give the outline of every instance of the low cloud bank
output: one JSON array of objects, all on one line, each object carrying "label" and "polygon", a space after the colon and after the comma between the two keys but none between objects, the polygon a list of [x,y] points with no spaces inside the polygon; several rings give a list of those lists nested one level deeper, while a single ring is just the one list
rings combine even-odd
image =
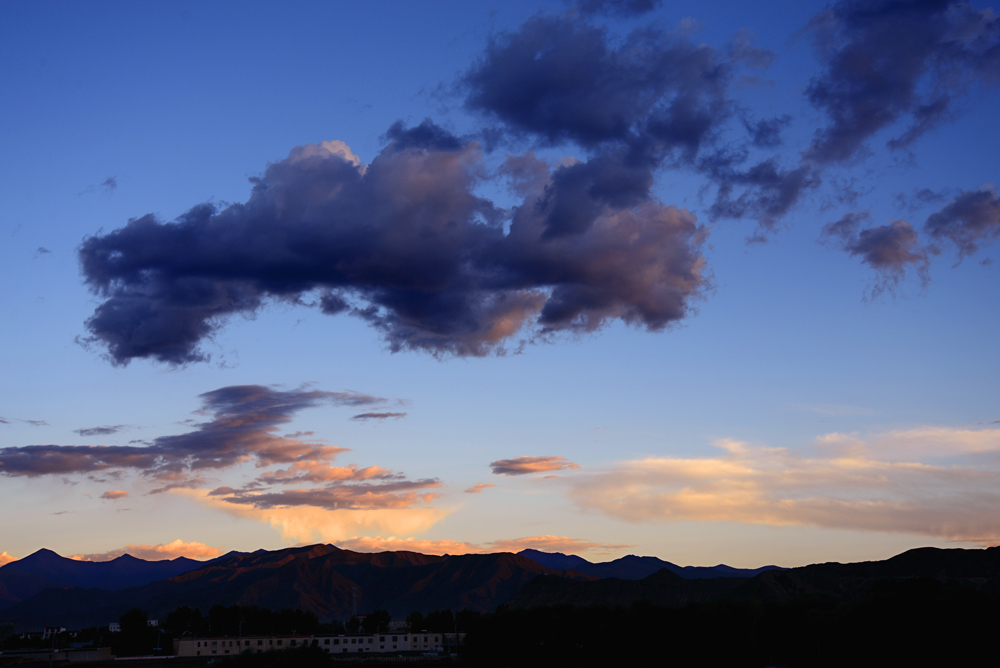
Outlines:
[{"label": "low cloud bank", "polygon": [[910,533],[946,539],[983,543],[1000,542],[1000,516],[995,512],[1000,500],[1000,429],[961,429],[930,427],[866,436],[829,434],[817,439],[815,454],[725,440],[715,443],[721,454],[713,457],[658,457],[626,462],[604,472],[578,474],[569,480],[569,495],[583,510],[599,511],[629,522],[666,521],[718,521],[774,525],[807,525],[839,529]]}]

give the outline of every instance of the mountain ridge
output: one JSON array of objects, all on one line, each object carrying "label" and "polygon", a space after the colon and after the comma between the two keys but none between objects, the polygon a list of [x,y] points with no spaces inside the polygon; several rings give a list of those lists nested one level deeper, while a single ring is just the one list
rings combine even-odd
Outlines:
[{"label": "mountain ridge", "polygon": [[550,568],[569,568],[585,574],[603,578],[613,577],[628,580],[642,579],[664,568],[686,579],[708,579],[720,577],[734,577],[749,578],[768,570],[782,570],[782,567],[771,565],[764,566],[754,569],[735,568],[722,564],[712,567],[682,566],[651,556],[628,555],[612,561],[594,563],[576,555],[571,555],[555,552],[544,552],[528,548],[517,553]]}]

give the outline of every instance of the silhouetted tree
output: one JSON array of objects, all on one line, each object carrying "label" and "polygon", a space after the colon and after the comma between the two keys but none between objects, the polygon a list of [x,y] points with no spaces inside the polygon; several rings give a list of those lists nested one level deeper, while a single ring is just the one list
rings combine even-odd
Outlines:
[{"label": "silhouetted tree", "polygon": [[363,624],[364,630],[368,633],[375,633],[389,630],[388,626],[391,620],[391,616],[389,612],[383,609],[377,609],[367,613]]},{"label": "silhouetted tree", "polygon": [[425,628],[424,616],[421,612],[415,610],[408,614],[405,620],[410,631],[419,631]]}]

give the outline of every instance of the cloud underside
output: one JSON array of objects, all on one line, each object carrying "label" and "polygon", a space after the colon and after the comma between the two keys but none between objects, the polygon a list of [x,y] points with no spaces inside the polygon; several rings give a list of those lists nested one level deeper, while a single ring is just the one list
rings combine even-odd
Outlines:
[{"label": "cloud underside", "polygon": [[118,549],[102,553],[72,555],[70,558],[82,561],[109,561],[126,554],[141,559],[150,561],[167,560],[183,557],[199,560],[209,559],[222,555],[222,549],[214,547],[198,542],[186,542],[178,539],[169,543],[156,545],[130,544]]},{"label": "cloud underside", "polygon": [[124,228],[85,240],[79,252],[86,281],[104,300],[87,323],[92,341],[105,346],[115,364],[146,357],[174,364],[206,359],[199,345],[231,315],[254,313],[270,300],[309,305],[329,315],[344,313],[359,317],[381,332],[392,351],[411,349],[454,355],[484,355],[502,350],[506,341],[565,332],[591,332],[616,319],[656,332],[683,318],[705,284],[699,248],[705,234],[690,213],[645,197],[621,201],[585,196],[590,184],[628,166],[616,163],[589,170],[577,166],[553,168],[529,154],[510,159],[506,167],[523,201],[508,214],[473,192],[485,174],[480,148],[427,122],[414,128],[393,127],[389,145],[368,165],[361,165],[346,146],[336,141],[298,147],[284,160],[271,164],[256,183],[249,201],[218,211],[210,205],[197,206],[175,222],[163,223],[151,215],[130,221]]},{"label": "cloud underside", "polygon": [[563,470],[578,469],[578,465],[567,460],[562,456],[523,456],[515,458],[495,461],[489,464],[493,474],[500,475],[515,476]]},{"label": "cloud underside", "polygon": [[[258,471],[254,478],[238,488],[219,486],[209,494],[231,504],[262,508],[308,506],[331,509],[399,509],[430,502],[441,483],[433,478],[414,480],[379,466],[336,465],[333,460],[349,450],[302,438],[310,433],[281,436],[276,432],[302,410],[323,406],[378,407],[388,400],[352,391],[282,390],[256,385],[224,387],[201,395],[203,411],[212,417],[187,434],[157,437],[150,445],[120,446],[38,445],[0,448],[0,475],[25,477],[87,475],[97,482],[119,479],[129,472],[140,475],[154,486],[150,493],[160,493],[178,489],[204,487],[207,476],[245,464],[253,464]],[[106,491],[100,498],[114,500],[129,496],[123,490]]]},{"label": "cloud underside", "polygon": [[773,525],[810,525],[824,528],[908,533],[973,542],[1000,541],[1000,518],[995,512],[1000,496],[1000,429],[963,430],[928,428],[878,435],[867,440],[835,433],[819,439],[816,456],[811,457],[780,448],[757,447],[734,441],[719,441],[722,454],[715,457],[687,458],[658,457],[624,463],[611,471],[573,477],[569,494],[581,508],[600,511],[629,522],[674,520],[719,521]]}]

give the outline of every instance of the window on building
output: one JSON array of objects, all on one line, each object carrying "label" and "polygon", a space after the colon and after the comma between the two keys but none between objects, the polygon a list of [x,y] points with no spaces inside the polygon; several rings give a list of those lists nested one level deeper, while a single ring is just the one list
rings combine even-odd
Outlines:
[{"label": "window on building", "polygon": [[277,645],[281,645],[283,644],[283,640],[282,639],[278,639],[277,641]]},{"label": "window on building", "polygon": [[263,644],[263,640],[258,640],[257,643],[258,646],[262,646]]},{"label": "window on building", "polygon": [[330,638],[329,640],[328,638],[324,640],[324,645],[329,645],[330,643]]}]

